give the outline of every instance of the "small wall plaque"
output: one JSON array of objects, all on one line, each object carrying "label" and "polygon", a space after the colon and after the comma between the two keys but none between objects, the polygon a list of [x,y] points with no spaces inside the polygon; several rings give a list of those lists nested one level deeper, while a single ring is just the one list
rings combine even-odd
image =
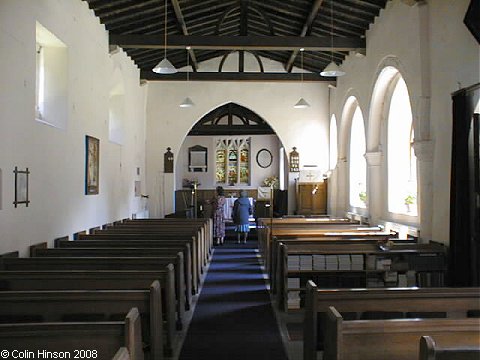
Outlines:
[{"label": "small wall plaque", "polygon": [[86,135],[86,160],[85,183],[85,195],[94,195],[99,193],[99,139]]},{"label": "small wall plaque", "polygon": [[164,155],[164,173],[173,173],[174,165],[174,157],[170,147],[167,147],[167,150]]}]

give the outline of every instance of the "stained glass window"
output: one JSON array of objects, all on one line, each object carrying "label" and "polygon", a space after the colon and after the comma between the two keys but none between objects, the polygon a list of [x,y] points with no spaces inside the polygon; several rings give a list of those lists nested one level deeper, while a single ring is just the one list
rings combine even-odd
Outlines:
[{"label": "stained glass window", "polygon": [[240,184],[247,185],[250,183],[250,138],[229,138],[225,139],[216,139],[216,184],[224,184],[232,186]]}]

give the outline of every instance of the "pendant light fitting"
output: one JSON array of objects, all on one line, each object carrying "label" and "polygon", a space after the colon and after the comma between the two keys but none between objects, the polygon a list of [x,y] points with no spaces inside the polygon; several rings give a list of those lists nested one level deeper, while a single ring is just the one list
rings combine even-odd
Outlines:
[{"label": "pendant light fitting", "polygon": [[345,72],[334,62],[333,57],[333,0],[330,0],[330,11],[331,29],[330,33],[331,39],[331,61],[320,74],[321,76],[330,77],[336,77],[345,75]]},{"label": "pendant light fitting", "polygon": [[[310,106],[310,105],[302,96],[299,100],[293,107],[298,109],[311,107]],[[304,48],[302,48],[300,49],[301,55],[301,86],[303,90],[303,56]]]},{"label": "pendant light fitting", "polygon": [[[192,100],[188,97],[187,96],[179,106],[183,108],[187,108],[192,107],[195,105]],[[186,47],[187,53],[186,51],[187,55],[187,87],[188,89],[189,77],[189,54],[190,46],[188,46]]]},{"label": "pendant light fitting", "polygon": [[160,74],[172,74],[177,72],[177,70],[173,65],[167,58],[167,0],[165,0],[165,4],[164,27],[164,58],[151,70],[154,72]]}]

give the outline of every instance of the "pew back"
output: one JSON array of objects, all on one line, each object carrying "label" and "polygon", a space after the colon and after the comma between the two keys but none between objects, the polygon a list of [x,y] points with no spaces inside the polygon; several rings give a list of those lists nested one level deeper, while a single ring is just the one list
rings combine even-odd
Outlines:
[{"label": "pew back", "polygon": [[480,359],[480,347],[466,346],[462,347],[458,346],[444,348],[440,348],[436,343],[433,337],[429,336],[422,336],[420,340],[420,349],[419,360],[476,360]]},{"label": "pew back", "polygon": [[84,357],[88,354],[80,354],[80,350],[90,351],[89,356],[100,359],[112,359],[119,347],[127,347],[132,360],[144,360],[141,339],[141,324],[138,309],[132,308],[127,315],[124,321],[81,323],[34,323],[12,324],[0,324],[0,342],[4,351],[9,351],[14,356],[29,358],[40,356],[44,358],[62,357]]},{"label": "pew back", "polygon": [[[343,289],[319,290],[313,282],[309,281],[307,285],[304,330],[304,359],[316,359],[318,339],[323,340],[326,349],[328,341],[332,341],[328,337],[326,327],[318,325],[319,317],[326,325],[325,315],[333,307],[340,313],[358,313],[357,318],[361,318],[361,314],[374,311],[378,313],[400,313],[399,318],[410,312],[421,313],[445,313],[454,320],[463,320],[466,316],[468,310],[480,308],[480,288],[401,288],[379,289]],[[325,340],[318,332],[318,328],[324,328]]]},{"label": "pew back", "polygon": [[144,342],[150,346],[152,359],[163,359],[163,322],[161,289],[159,281],[154,281],[150,286],[150,290],[63,290],[41,291],[0,291],[0,323],[15,322],[24,319],[40,318],[44,322],[81,321],[110,321],[119,319],[119,315],[125,316],[133,306],[138,310],[142,318],[142,334],[144,338]]},{"label": "pew back", "polygon": [[46,270],[0,271],[0,290],[18,291],[35,290],[141,290],[148,289],[153,281],[158,280],[161,285],[163,297],[162,307],[165,324],[164,329],[165,337],[164,352],[171,355],[176,337],[175,329],[176,317],[176,311],[174,273],[174,266],[170,264],[160,271],[138,270],[117,270],[113,271],[105,270]]}]

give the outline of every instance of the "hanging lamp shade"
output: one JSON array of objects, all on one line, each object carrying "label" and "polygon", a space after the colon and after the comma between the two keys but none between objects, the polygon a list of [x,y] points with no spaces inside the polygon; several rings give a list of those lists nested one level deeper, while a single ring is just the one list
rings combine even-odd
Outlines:
[{"label": "hanging lamp shade", "polygon": [[[301,109],[310,107],[310,105],[302,96],[299,100],[293,107],[297,109]],[[300,49],[301,55],[301,85],[303,91],[303,55],[304,49],[302,48]]]},{"label": "hanging lamp shade", "polygon": [[172,74],[177,72],[177,70],[170,61],[166,58],[165,58],[159,62],[152,70],[153,72],[161,74]]},{"label": "hanging lamp shade", "polygon": [[[189,108],[194,106],[195,105],[191,98],[187,96],[179,106],[179,107],[184,108]],[[189,52],[190,48],[189,46],[186,47],[187,53],[186,51],[187,57],[187,64],[186,73],[187,87],[188,89],[189,75],[189,55],[188,50]]]},{"label": "hanging lamp shade", "polygon": [[330,31],[331,47],[331,61],[320,74],[321,76],[330,77],[336,77],[345,75],[346,73],[342,70],[340,68],[333,60],[333,50],[334,46],[333,37],[334,32],[333,19],[334,18],[333,11],[333,0],[331,0],[330,3],[330,23],[331,27]]},{"label": "hanging lamp shade", "polygon": [[173,65],[167,58],[167,0],[165,0],[164,21],[164,58],[151,70],[154,72],[160,74],[172,74],[177,72],[177,70]]},{"label": "hanging lamp shade", "polygon": [[298,102],[294,105],[294,108],[306,108],[310,107],[310,105],[305,99],[301,98],[300,98]]},{"label": "hanging lamp shade", "polygon": [[193,107],[195,105],[192,100],[188,97],[186,97],[183,102],[179,105],[180,107],[185,108]]},{"label": "hanging lamp shade", "polygon": [[336,77],[340,76],[345,75],[345,72],[342,70],[340,68],[334,61],[330,62],[320,74],[321,76],[330,77]]}]

